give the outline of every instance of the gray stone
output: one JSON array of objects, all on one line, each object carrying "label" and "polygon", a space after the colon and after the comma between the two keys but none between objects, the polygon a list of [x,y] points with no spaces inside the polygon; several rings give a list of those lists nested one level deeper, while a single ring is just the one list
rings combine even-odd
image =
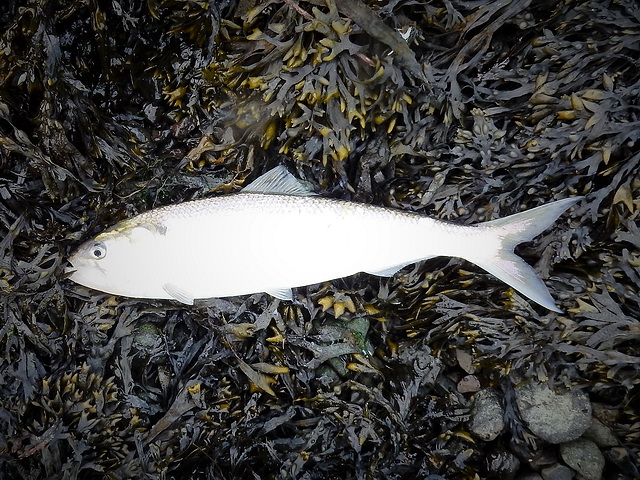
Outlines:
[{"label": "gray stone", "polygon": [[541,472],[542,478],[545,480],[571,480],[574,475],[572,470],[566,466],[557,464],[552,466],[544,468]]},{"label": "gray stone", "polygon": [[504,411],[497,393],[491,389],[486,389],[477,393],[474,398],[474,403],[469,424],[469,429],[481,439],[487,441],[493,440],[505,429],[504,416]]},{"label": "gray stone", "polygon": [[614,434],[611,429],[598,420],[594,418],[590,426],[584,434],[584,438],[590,439],[600,447],[611,447],[619,444],[617,437]]},{"label": "gray stone", "polygon": [[493,452],[488,455],[487,460],[487,467],[490,478],[498,478],[502,480],[513,480],[521,464],[520,460],[512,453],[508,451],[502,451],[500,452]]},{"label": "gray stone", "polygon": [[456,349],[455,351],[458,364],[466,373],[470,374],[474,374],[477,369],[473,363],[473,359],[474,359],[472,355],[466,351],[460,349]]},{"label": "gray stone", "polygon": [[527,460],[529,464],[529,467],[536,471],[541,471],[543,468],[555,465],[559,462],[559,458],[557,452],[557,448],[549,446],[547,447],[541,445],[539,449],[532,454]]},{"label": "gray stone", "polygon": [[463,394],[466,393],[470,393],[479,391],[481,387],[480,383],[478,379],[475,375],[466,375],[458,382],[457,387],[458,392]]},{"label": "gray stone", "polygon": [[556,393],[545,384],[529,383],[515,389],[517,404],[522,418],[533,433],[543,439],[553,444],[557,444],[573,440],[580,437],[591,424],[591,407],[588,397],[582,392],[578,390]]},{"label": "gray stone", "polygon": [[564,462],[587,480],[601,480],[605,462],[604,456],[598,447],[593,441],[582,438],[565,443],[560,446],[560,453]]},{"label": "gray stone", "polygon": [[627,476],[619,478],[629,478],[640,479],[640,466],[637,460],[637,456],[630,452],[630,448],[619,446],[609,448],[604,452],[606,461],[610,465],[614,465],[619,469]]},{"label": "gray stone", "polygon": [[617,407],[615,407],[597,402],[592,402],[592,411],[593,417],[597,419],[605,424],[609,425],[616,424],[619,419],[621,410]]},{"label": "gray stone", "polygon": [[542,478],[539,473],[533,472],[525,472],[527,473],[519,474],[516,478],[516,480],[542,480]]}]

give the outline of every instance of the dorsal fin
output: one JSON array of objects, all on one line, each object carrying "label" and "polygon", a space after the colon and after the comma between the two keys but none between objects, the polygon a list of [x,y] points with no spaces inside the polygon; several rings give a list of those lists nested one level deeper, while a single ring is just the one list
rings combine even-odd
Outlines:
[{"label": "dorsal fin", "polygon": [[283,166],[279,166],[270,170],[245,187],[241,192],[258,193],[279,194],[298,195],[300,196],[315,195],[315,193],[305,186],[297,179]]}]

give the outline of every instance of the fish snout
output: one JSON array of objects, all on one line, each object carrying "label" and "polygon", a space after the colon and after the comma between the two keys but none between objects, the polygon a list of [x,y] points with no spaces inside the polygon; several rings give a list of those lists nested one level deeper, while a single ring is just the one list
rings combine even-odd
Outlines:
[{"label": "fish snout", "polygon": [[73,264],[72,264],[69,266],[65,267],[62,276],[63,279],[67,279],[71,277],[75,273],[77,272],[77,268],[73,266]]}]

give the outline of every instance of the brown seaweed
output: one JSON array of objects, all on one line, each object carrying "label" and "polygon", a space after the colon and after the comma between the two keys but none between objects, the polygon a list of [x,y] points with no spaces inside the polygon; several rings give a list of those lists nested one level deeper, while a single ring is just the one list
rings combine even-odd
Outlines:
[{"label": "brown seaweed", "polygon": [[[604,448],[608,471],[622,479],[637,476],[640,288],[639,172],[640,14],[634,1],[505,2],[421,1],[222,1],[150,0],[78,1],[13,0],[0,4],[0,475],[4,478],[415,478],[500,478],[524,471],[529,459],[553,450],[527,431],[512,401],[512,385],[532,378],[560,388],[580,385],[610,416],[621,445]],[[586,197],[551,229],[518,250],[543,277],[566,313],[557,315],[532,305],[489,275],[457,259],[434,259],[405,269],[390,279],[361,275],[296,290],[296,302],[283,302],[264,295],[217,300],[187,309],[173,303],[114,297],[71,285],[64,277],[67,256],[80,242],[121,219],[156,206],[234,190],[277,163],[284,163],[324,195],[415,211],[462,223],[482,222],[574,194]],[[465,355],[482,388],[491,386],[504,395],[508,428],[496,441],[483,441],[468,430],[471,396],[455,389]],[[364,242],[368,238],[343,238],[335,242]]]}]

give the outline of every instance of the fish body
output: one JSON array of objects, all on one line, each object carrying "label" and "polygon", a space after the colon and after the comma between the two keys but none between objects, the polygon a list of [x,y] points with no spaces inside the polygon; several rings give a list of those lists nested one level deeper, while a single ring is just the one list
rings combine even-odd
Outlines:
[{"label": "fish body", "polygon": [[360,272],[389,277],[404,266],[435,256],[461,257],[477,264],[536,302],[554,311],[559,311],[545,285],[532,268],[512,252],[515,245],[529,240],[549,227],[559,215],[576,202],[576,198],[562,200],[502,219],[471,226],[456,225],[415,213],[315,196],[282,167],[276,167],[238,193],[192,201],[151,210],[119,223],[81,246],[69,259],[72,266],[70,279],[85,286],[113,294],[139,298],[172,299],[191,305],[197,299],[231,296],[266,292],[283,299],[292,299],[291,288],[314,284]]}]

